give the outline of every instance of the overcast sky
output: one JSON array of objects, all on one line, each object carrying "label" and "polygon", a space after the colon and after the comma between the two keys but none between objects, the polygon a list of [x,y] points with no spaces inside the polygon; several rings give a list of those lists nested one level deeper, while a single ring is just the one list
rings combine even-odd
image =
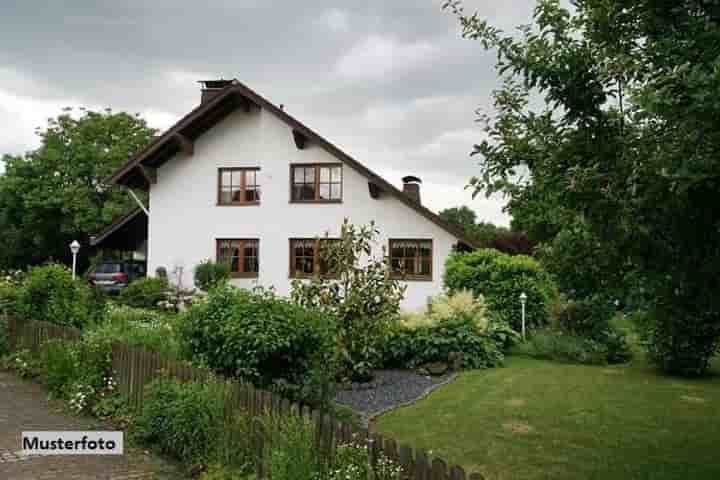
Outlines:
[{"label": "overcast sky", "polygon": [[[503,199],[472,198],[464,186],[477,169],[478,157],[468,157],[473,145],[482,138],[474,111],[491,105],[491,91],[498,83],[493,54],[484,53],[478,43],[461,39],[456,20],[440,8],[441,0],[290,1],[256,0],[129,0],[65,1],[1,0],[0,11],[0,153],[20,153],[38,146],[34,130],[67,106],[106,107],[140,113],[156,128],[165,129],[199,103],[198,79],[237,78],[274,103],[284,104],[287,111],[398,186],[403,175],[413,174],[423,178],[423,202],[434,211],[465,204],[477,211],[479,219],[507,225],[509,219],[502,211]],[[479,11],[495,25],[509,29],[530,21],[534,0],[468,0],[465,8]]]}]

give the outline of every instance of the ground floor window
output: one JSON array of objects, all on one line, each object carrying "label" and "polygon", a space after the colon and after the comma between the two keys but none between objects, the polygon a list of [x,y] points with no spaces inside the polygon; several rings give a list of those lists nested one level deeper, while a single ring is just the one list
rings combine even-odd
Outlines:
[{"label": "ground floor window", "polygon": [[332,271],[332,267],[324,262],[320,253],[323,246],[339,240],[326,238],[320,239],[304,239],[290,239],[290,276],[294,278],[309,278],[318,275],[331,278],[337,276]]},{"label": "ground floor window", "polygon": [[432,280],[432,269],[433,249],[432,240],[420,239],[390,239],[389,244],[391,271],[393,278],[408,280]]},{"label": "ground floor window", "polygon": [[258,276],[259,268],[259,240],[255,239],[217,239],[217,262],[230,265],[231,277],[238,278],[253,278]]}]

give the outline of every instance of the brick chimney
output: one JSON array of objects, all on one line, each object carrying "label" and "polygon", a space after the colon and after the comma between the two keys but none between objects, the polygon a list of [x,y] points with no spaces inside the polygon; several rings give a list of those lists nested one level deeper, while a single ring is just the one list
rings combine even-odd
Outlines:
[{"label": "brick chimney", "polygon": [[223,89],[229,85],[233,83],[233,80],[226,80],[220,79],[218,80],[203,80],[198,82],[202,85],[201,92],[201,103],[205,103],[207,101],[211,99],[216,95]]},{"label": "brick chimney", "polygon": [[420,190],[421,179],[417,177],[413,176],[406,176],[402,178],[403,184],[403,192],[408,196],[420,204],[421,203]]}]

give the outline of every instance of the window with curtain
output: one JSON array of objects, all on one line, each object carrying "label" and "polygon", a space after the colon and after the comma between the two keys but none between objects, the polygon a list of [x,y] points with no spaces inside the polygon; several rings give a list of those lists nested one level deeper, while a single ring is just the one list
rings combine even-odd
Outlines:
[{"label": "window with curtain", "polygon": [[390,239],[389,244],[391,271],[392,277],[407,280],[432,280],[432,240],[418,239]]},{"label": "window with curtain", "polygon": [[225,263],[229,265],[232,277],[239,278],[253,278],[258,276],[259,268],[259,240],[255,239],[219,239],[217,242],[217,263]]},{"label": "window with curtain", "polygon": [[324,262],[321,257],[321,251],[324,245],[338,241],[337,239],[332,239],[325,238],[321,239],[290,239],[290,276],[294,278],[309,278],[318,275],[329,278],[333,278],[337,275],[332,271],[332,267]]}]

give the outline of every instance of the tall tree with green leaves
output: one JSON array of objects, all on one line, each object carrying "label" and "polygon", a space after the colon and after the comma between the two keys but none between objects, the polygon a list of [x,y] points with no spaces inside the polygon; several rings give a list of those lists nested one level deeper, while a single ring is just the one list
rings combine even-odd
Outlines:
[{"label": "tall tree with green leaves", "polygon": [[134,153],[149,143],[155,133],[140,116],[110,110],[96,111],[81,109],[77,116],[68,108],[60,116],[49,120],[45,129],[38,131],[41,141],[40,147],[24,155],[3,157],[5,172],[0,178],[0,227],[4,234],[4,246],[0,255],[0,267],[20,267],[40,263],[51,258],[60,261],[69,261],[69,243],[75,238],[87,246],[90,235],[96,233],[119,215],[134,207],[127,193],[117,186],[104,186],[103,181],[108,177]]},{"label": "tall tree with green leaves", "polygon": [[467,13],[458,1],[445,4],[458,18],[465,38],[479,40],[485,49],[497,52],[497,68],[505,83],[494,94],[496,114],[484,117],[487,139],[474,148],[483,158],[478,176],[470,181],[478,193],[502,192],[510,197],[509,211],[527,225],[527,230],[541,232],[550,240],[568,223],[581,222],[606,257],[592,267],[609,282],[620,282],[631,273],[648,297],[653,320],[648,329],[651,358],[668,371],[694,375],[706,371],[710,357],[718,350],[720,331],[720,209],[714,207],[720,194],[720,9],[717,3],[700,0],[661,2],[650,0],[574,0],[572,10],[561,7],[557,0],[539,0],[532,25],[521,27],[518,34],[506,34],[477,15]]}]

